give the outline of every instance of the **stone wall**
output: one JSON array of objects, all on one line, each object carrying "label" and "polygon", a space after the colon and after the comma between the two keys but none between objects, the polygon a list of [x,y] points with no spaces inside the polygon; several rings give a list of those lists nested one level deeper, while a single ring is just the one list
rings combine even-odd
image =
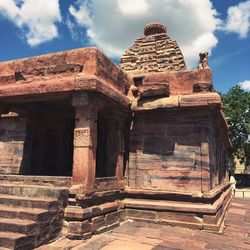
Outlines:
[{"label": "stone wall", "polygon": [[134,117],[130,143],[129,180],[128,187],[134,189],[152,190],[163,191],[200,192],[210,190],[210,176],[209,155],[208,136],[210,132],[209,127],[210,111],[201,111],[186,110],[184,111],[156,111],[148,113],[137,113]]},{"label": "stone wall", "polygon": [[211,119],[208,139],[209,143],[210,160],[211,182],[211,189],[212,189],[228,180],[228,174],[227,170],[228,164],[228,148],[229,148],[227,136],[227,131],[224,131],[227,129],[224,124],[222,119],[217,114],[213,112]]},{"label": "stone wall", "polygon": [[123,205],[120,200],[121,199],[120,192],[104,192],[92,196],[78,195],[74,198],[69,198],[69,205],[66,207],[64,215],[65,219],[65,228],[64,233],[68,238],[73,239],[86,239],[92,237],[93,234],[99,234],[112,229],[118,226],[121,222],[125,221],[125,210],[123,210]]},{"label": "stone wall", "polygon": [[23,156],[24,142],[26,135],[26,121],[18,116],[9,115],[11,116],[0,117],[0,153],[1,151],[0,158],[0,174],[20,174],[22,166],[23,160]]}]

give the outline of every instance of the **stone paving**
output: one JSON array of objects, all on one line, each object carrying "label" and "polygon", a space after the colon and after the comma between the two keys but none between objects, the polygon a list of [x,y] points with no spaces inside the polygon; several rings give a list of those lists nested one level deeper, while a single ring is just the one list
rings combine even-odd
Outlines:
[{"label": "stone paving", "polygon": [[234,198],[226,217],[224,230],[220,233],[214,233],[184,228],[159,225],[139,222],[127,221],[119,227],[111,231],[101,235],[94,236],[90,239],[85,241],[79,240],[72,241],[62,238],[45,246],[38,248],[40,250],[55,250],[59,249],[88,250],[153,250],[182,249],[190,249],[194,250],[199,249],[222,249],[233,250],[250,249],[250,199]]},{"label": "stone paving", "polygon": [[238,188],[237,190],[236,188],[235,195],[236,197],[249,198],[250,198],[250,188]]}]

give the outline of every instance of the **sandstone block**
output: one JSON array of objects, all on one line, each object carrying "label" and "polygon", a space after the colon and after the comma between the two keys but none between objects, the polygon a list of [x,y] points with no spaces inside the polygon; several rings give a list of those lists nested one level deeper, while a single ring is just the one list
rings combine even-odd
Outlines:
[{"label": "sandstone block", "polygon": [[156,219],[156,212],[154,211],[139,210],[135,209],[126,209],[127,217],[132,218],[140,218],[154,220]]},{"label": "sandstone block", "polygon": [[119,216],[118,212],[114,212],[107,214],[105,217],[106,224],[109,225],[114,223],[118,221],[119,221]]},{"label": "sandstone block", "polygon": [[185,214],[166,212],[157,212],[157,219],[160,220],[165,220],[180,221],[194,223],[199,223],[201,222],[201,218],[200,218],[194,214]]},{"label": "sandstone block", "polygon": [[92,230],[93,224],[86,220],[87,221],[81,222],[75,221],[69,222],[68,227],[68,234],[81,235],[83,234],[92,232]]},{"label": "sandstone block", "polygon": [[65,210],[64,217],[68,219],[69,220],[82,220],[80,221],[91,218],[92,214],[92,213],[91,209],[88,208],[84,209],[80,208],[82,207],[74,206],[68,206]]},{"label": "sandstone block", "polygon": [[91,233],[93,228],[93,224],[87,220],[83,222],[82,225],[82,232],[83,234],[90,233]]},{"label": "sandstone block", "polygon": [[116,222],[110,225],[105,226],[100,228],[95,231],[95,234],[100,234],[113,229],[119,226],[121,224],[118,222]]},{"label": "sandstone block", "polygon": [[81,207],[71,206],[69,206],[65,208],[64,217],[70,220],[73,219],[81,219],[82,217],[83,212]]},{"label": "sandstone block", "polygon": [[99,216],[92,218],[93,227],[93,231],[95,231],[100,228],[105,226],[106,224],[105,219],[103,215],[102,215],[100,216]]},{"label": "sandstone block", "polygon": [[118,211],[119,220],[120,222],[124,222],[126,219],[126,209],[121,209],[123,210]]},{"label": "sandstone block", "polygon": [[100,215],[102,213],[102,209],[98,206],[95,206],[91,207],[91,209],[93,218],[94,217]]},{"label": "sandstone block", "polygon": [[119,206],[119,204],[116,200],[115,202],[106,203],[99,206],[99,207],[102,211],[102,213],[105,213],[117,210]]},{"label": "sandstone block", "polygon": [[147,97],[152,97],[159,96],[157,97],[164,96],[169,96],[169,85],[166,83],[162,83],[160,84],[153,84],[143,85],[138,87],[139,91],[139,96],[140,98]]},{"label": "sandstone block", "polygon": [[72,234],[81,235],[82,233],[82,222],[74,221],[73,222],[69,222],[68,227],[68,234]]}]

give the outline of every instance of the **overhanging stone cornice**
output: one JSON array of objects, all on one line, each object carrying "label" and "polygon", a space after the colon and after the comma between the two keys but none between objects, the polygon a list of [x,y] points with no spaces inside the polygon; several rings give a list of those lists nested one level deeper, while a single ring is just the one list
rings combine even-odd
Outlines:
[{"label": "overhanging stone cornice", "polygon": [[6,102],[10,99],[19,98],[21,97],[25,100],[26,97],[34,97],[50,95],[54,94],[54,95],[62,93],[70,93],[76,91],[88,91],[97,92],[102,94],[110,98],[124,106],[129,107],[130,103],[129,99],[103,81],[99,79],[94,75],[92,76],[72,76],[57,78],[38,79],[31,82],[27,82],[18,84],[17,83],[0,86],[0,101]]}]

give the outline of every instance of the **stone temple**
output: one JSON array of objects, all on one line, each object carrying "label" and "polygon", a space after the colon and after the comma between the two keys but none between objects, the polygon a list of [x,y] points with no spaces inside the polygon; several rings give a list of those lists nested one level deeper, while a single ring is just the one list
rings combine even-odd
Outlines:
[{"label": "stone temple", "polygon": [[158,22],[145,25],[144,34],[122,55],[120,65],[116,65],[96,48],[90,47],[0,63],[0,247],[12,249],[32,249],[47,242],[60,234],[72,239],[85,239],[113,228],[128,219],[177,226],[216,231],[220,230],[232,195],[227,172],[227,150],[230,146],[227,123],[223,113],[220,95],[213,89],[212,72],[208,65],[207,53],[201,53],[198,69],[188,70],[178,44],[167,35],[166,27]]}]

